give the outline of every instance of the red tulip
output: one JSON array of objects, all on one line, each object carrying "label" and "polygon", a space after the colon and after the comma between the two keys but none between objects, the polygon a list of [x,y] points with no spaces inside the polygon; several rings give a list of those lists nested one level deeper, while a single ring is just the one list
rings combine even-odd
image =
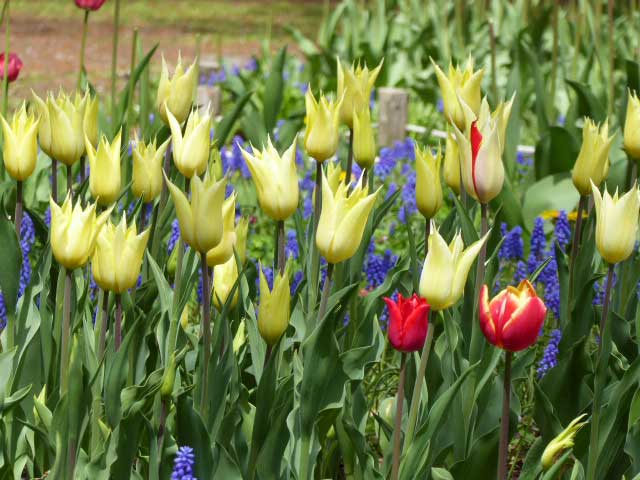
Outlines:
[{"label": "red tulip", "polygon": [[[16,53],[10,53],[9,55],[8,68],[9,74],[8,78],[9,82],[13,82],[18,78],[20,71],[23,67],[23,63]],[[4,67],[5,57],[4,53],[0,53],[0,78],[4,78]]]},{"label": "red tulip", "polygon": [[418,351],[422,348],[427,334],[428,326],[428,315],[430,307],[424,299],[419,297],[415,294],[411,297],[406,299],[399,293],[399,298],[397,303],[389,298],[384,298],[388,308],[390,317],[389,330],[389,339],[393,347],[397,350],[404,352]]},{"label": "red tulip", "polygon": [[107,0],[75,0],[76,5],[80,8],[94,11],[100,9],[105,2]]},{"label": "red tulip", "polygon": [[488,288],[485,284],[481,290],[479,312],[481,330],[489,342],[498,347],[513,352],[522,350],[535,343],[545,318],[547,309],[542,300],[538,297],[534,288],[528,280],[523,280],[517,288],[510,286],[500,292],[490,301],[488,297]]}]

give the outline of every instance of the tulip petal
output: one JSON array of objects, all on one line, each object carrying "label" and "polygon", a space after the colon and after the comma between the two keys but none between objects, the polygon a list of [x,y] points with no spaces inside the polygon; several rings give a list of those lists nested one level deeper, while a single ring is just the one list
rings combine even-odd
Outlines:
[{"label": "tulip petal", "polygon": [[543,302],[539,297],[533,297],[524,301],[512,315],[510,319],[506,322],[502,330],[501,338],[504,349],[514,352],[522,350],[534,344],[543,325],[546,314],[546,307]]}]

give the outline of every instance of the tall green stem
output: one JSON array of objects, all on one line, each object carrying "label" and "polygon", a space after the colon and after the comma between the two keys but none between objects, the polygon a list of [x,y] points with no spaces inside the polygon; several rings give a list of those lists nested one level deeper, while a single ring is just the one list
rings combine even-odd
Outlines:
[{"label": "tall green stem", "polygon": [[66,393],[68,386],[69,362],[69,344],[71,332],[71,310],[72,280],[73,271],[65,268],[64,300],[63,298],[63,319],[61,337],[61,355],[60,378],[60,396]]},{"label": "tall green stem", "polygon": [[353,128],[349,128],[349,140],[348,151],[347,164],[345,178],[345,184],[349,185],[351,178],[353,159],[353,147],[354,137]]},{"label": "tall green stem", "polygon": [[282,275],[284,275],[285,266],[286,262],[285,251],[285,235],[284,222],[283,220],[279,220],[276,227],[277,231],[277,240],[278,238],[277,247],[277,271]]},{"label": "tall green stem", "polygon": [[[150,235],[152,236],[151,245],[151,254],[157,262],[160,243],[160,236],[158,231],[158,224],[167,202],[168,198],[168,187],[166,181],[163,183],[158,205],[154,211]],[[172,146],[170,143],[165,152],[164,164],[163,168],[167,178],[170,178]]]},{"label": "tall green stem", "polygon": [[322,163],[317,161],[316,162],[315,189],[312,237],[311,241],[312,249],[311,277],[309,282],[310,286],[309,291],[309,308],[314,309],[317,298],[319,280],[320,254],[315,243],[317,229],[322,207]]},{"label": "tall green stem", "polygon": [[577,211],[577,216],[571,249],[569,269],[569,307],[571,310],[571,301],[573,297],[573,293],[576,259],[580,248],[582,224],[583,220],[583,212],[587,209],[588,198],[581,194]]},{"label": "tall green stem", "polygon": [[9,76],[10,39],[10,0],[5,0],[3,11],[3,15],[5,18],[5,45],[4,54],[3,77],[3,116],[7,118],[8,104]]},{"label": "tall green stem", "polygon": [[202,376],[200,410],[202,416],[206,419],[206,410],[208,383],[208,369],[211,347],[211,306],[210,308],[211,295],[206,252],[202,252],[201,255],[202,280],[203,284],[203,308],[202,323],[203,353]]},{"label": "tall green stem", "polygon": [[503,399],[501,423],[499,450],[498,480],[507,480],[508,464],[508,460],[507,456],[508,452],[509,436],[509,423],[510,401],[511,372],[512,352],[506,350],[505,355],[505,366],[503,388]]},{"label": "tall green stem", "polygon": [[115,294],[116,307],[116,311],[114,331],[114,336],[115,338],[114,343],[115,347],[115,351],[118,352],[120,348],[122,339],[122,301],[121,294]]},{"label": "tall green stem", "polygon": [[100,361],[104,355],[106,343],[106,334],[108,323],[108,314],[109,292],[106,290],[101,290],[101,306],[99,320],[99,331],[98,354],[98,361]]},{"label": "tall green stem", "polygon": [[16,197],[15,214],[14,218],[16,231],[19,239],[20,237],[21,226],[23,215],[23,182],[18,179],[16,186]]},{"label": "tall green stem", "polygon": [[613,111],[615,86],[614,81],[615,53],[614,30],[614,0],[608,0],[608,32],[609,54],[609,78],[608,101],[608,116],[610,117]]},{"label": "tall green stem", "polygon": [[493,101],[498,102],[497,75],[497,60],[495,32],[494,25],[492,20],[490,20],[489,23],[490,40],[491,50],[491,67],[492,71],[491,80],[492,91]]},{"label": "tall green stem", "polygon": [[118,48],[119,32],[120,8],[120,0],[115,0],[113,30],[114,28],[113,37],[112,55],[111,76],[111,114],[113,120],[115,118],[116,106],[116,84]]},{"label": "tall green stem", "polygon": [[552,54],[551,77],[550,98],[549,107],[552,114],[555,105],[556,83],[558,60],[558,26],[559,4],[559,0],[554,0],[553,13],[552,17],[553,39]]},{"label": "tall green stem", "polygon": [[77,87],[79,91],[82,87],[82,81],[83,73],[85,70],[85,57],[86,41],[88,29],[88,22],[90,10],[86,9],[84,15],[83,27],[81,40],[80,57],[79,72],[78,74]]},{"label": "tall green stem", "polygon": [[325,315],[328,301],[329,294],[330,294],[332,278],[334,269],[334,264],[329,263],[327,268],[327,272],[325,280],[322,291],[321,301],[318,314],[318,322],[322,321]]},{"label": "tall green stem", "polygon": [[396,402],[396,411],[393,438],[392,470],[390,480],[397,480],[399,472],[401,447],[401,435],[402,417],[404,398],[404,390],[406,363],[406,354],[401,352],[401,362],[399,380]]},{"label": "tall green stem", "polygon": [[[485,242],[480,251],[478,257],[475,284],[476,291],[479,295],[480,288],[484,283],[486,266],[485,268],[486,252],[487,247]],[[470,352],[470,358],[474,363],[480,356],[481,338],[481,334],[478,321],[474,321],[472,324],[472,334]],[[481,202],[481,228],[480,237],[482,238],[488,233],[488,205]]]}]

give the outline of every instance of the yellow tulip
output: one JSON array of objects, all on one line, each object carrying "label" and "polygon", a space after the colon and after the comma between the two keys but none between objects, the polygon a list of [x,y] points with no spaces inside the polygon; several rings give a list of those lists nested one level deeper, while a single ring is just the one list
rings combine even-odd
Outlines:
[{"label": "yellow tulip", "polygon": [[587,414],[582,414],[571,422],[561,433],[551,440],[543,452],[541,459],[541,463],[544,470],[548,470],[555,462],[556,458],[564,451],[573,447],[574,445],[574,439],[577,432],[585,426],[589,422],[580,422]]},{"label": "yellow tulip", "polygon": [[96,199],[99,204],[105,206],[115,203],[120,193],[121,185],[121,171],[120,160],[121,138],[121,130],[110,144],[105,136],[103,136],[97,149],[94,148],[88,137],[85,137],[87,155],[90,165],[90,180],[89,185],[92,196]]},{"label": "yellow tulip", "polygon": [[24,103],[19,110],[15,112],[10,125],[1,114],[0,117],[4,139],[3,146],[3,156],[4,164],[9,174],[15,179],[19,181],[25,181],[33,172],[37,162],[37,156],[38,150],[37,145],[38,125],[39,121],[36,119],[34,114],[28,114]]},{"label": "yellow tulip", "polygon": [[346,172],[343,171],[341,165],[339,161],[333,162],[328,162],[327,167],[327,180],[332,192],[336,192],[339,185],[345,181]]},{"label": "yellow tulip", "polygon": [[68,166],[72,165],[80,159],[85,152],[85,145],[83,125],[87,96],[82,97],[78,94],[76,94],[73,102],[70,97],[62,93],[55,99],[50,95],[47,100],[48,115],[50,120],[51,150],[51,155],[57,160]]},{"label": "yellow tulip", "polygon": [[53,157],[51,147],[51,125],[48,105],[49,99],[48,97],[46,102],[38,96],[32,90],[32,95],[34,100],[34,104],[37,111],[37,115],[39,119],[38,126],[38,140],[40,147],[49,157]]},{"label": "yellow tulip", "polygon": [[354,113],[353,120],[353,129],[352,134],[354,135],[353,150],[353,158],[361,168],[371,169],[373,166],[376,155],[376,147],[374,133],[371,124],[371,119],[369,107],[367,106],[359,112]]},{"label": "yellow tulip", "polygon": [[240,259],[241,265],[245,263],[246,259],[246,251],[248,235],[249,221],[248,217],[242,217],[237,223],[235,227],[236,237],[235,249]]},{"label": "yellow tulip", "polygon": [[452,133],[447,133],[446,146],[444,161],[443,175],[445,182],[456,194],[460,194],[460,161],[458,148],[455,137]]},{"label": "yellow tulip", "polygon": [[287,219],[294,213],[298,206],[299,198],[298,175],[297,177],[295,158],[296,154],[296,138],[281,157],[268,137],[268,146],[261,151],[252,147],[253,155],[241,148],[242,154],[250,170],[256,189],[260,206],[265,213],[271,218],[278,221]]},{"label": "yellow tulip", "polygon": [[434,217],[442,205],[443,201],[443,195],[440,178],[440,167],[442,158],[440,148],[435,156],[433,154],[430,148],[421,149],[416,146],[416,201],[418,209],[425,218],[430,219]]},{"label": "yellow tulip", "polygon": [[261,266],[260,267],[260,301],[258,315],[258,328],[262,337],[268,345],[272,346],[276,344],[285,332],[288,326],[290,317],[290,290],[288,273],[285,271],[284,276],[278,272],[274,279],[273,286],[273,290],[269,290],[269,286]]},{"label": "yellow tulip", "polygon": [[[228,300],[232,290],[238,278],[238,272],[236,260],[233,256],[224,263],[217,265],[213,268],[213,304],[218,311],[221,311]],[[236,288],[232,297],[229,302],[229,308],[233,309],[236,306],[238,298],[238,288]]]},{"label": "yellow tulip", "polygon": [[226,178],[216,182],[214,178],[208,175],[202,180],[196,175],[191,180],[191,202],[179,188],[170,181],[165,174],[165,179],[174,202],[182,239],[199,253],[206,253],[220,243],[223,234],[222,217],[222,205],[224,201]]},{"label": "yellow tulip", "polygon": [[131,226],[127,227],[126,215],[123,215],[121,220],[117,226],[109,221],[101,230],[97,237],[96,246],[91,259],[93,277],[97,285],[104,290],[112,291],[119,294],[135,286],[140,274],[143,258],[149,235],[149,228],[138,235],[135,222]]},{"label": "yellow tulip", "polygon": [[71,202],[71,196],[67,196],[61,208],[53,199],[50,199],[51,215],[51,246],[54,257],[61,265],[70,270],[83,266],[93,253],[98,234],[111,213],[111,208],[107,210],[98,216],[96,214],[96,204],[90,204],[84,211],[79,200],[74,207]]},{"label": "yellow tulip", "polygon": [[636,160],[640,160],[640,101],[637,96],[636,92],[628,91],[628,97],[627,108],[624,129],[624,148],[627,154],[632,158]]},{"label": "yellow tulip", "polygon": [[167,113],[167,108],[181,125],[188,116],[191,109],[195,92],[197,80],[197,58],[185,71],[180,56],[172,78],[169,78],[169,71],[164,57],[162,57],[162,70],[157,93],[156,105],[161,117],[167,125],[169,122],[169,117]]},{"label": "yellow tulip", "polygon": [[233,257],[233,248],[236,243],[237,237],[235,230],[235,207],[236,193],[234,192],[230,197],[225,200],[222,207],[223,227],[223,232],[221,241],[212,249],[207,252],[207,264],[211,267],[224,263]]},{"label": "yellow tulip", "polygon": [[350,67],[344,68],[339,58],[337,60],[337,96],[343,98],[340,110],[340,121],[349,127],[354,129],[354,115],[368,108],[372,89],[378,76],[383,64],[383,59],[374,70],[369,70],[366,65],[362,68],[359,63]]},{"label": "yellow tulip", "polygon": [[596,246],[603,259],[611,265],[626,260],[631,255],[635,244],[638,226],[638,219],[640,204],[639,194],[635,185],[619,199],[617,190],[612,198],[605,187],[604,195],[602,196],[597,186],[592,182],[592,188],[596,213]]},{"label": "yellow tulip", "polygon": [[489,232],[481,239],[475,242],[465,249],[461,235],[459,231],[448,246],[432,223],[432,229],[428,241],[428,252],[424,262],[419,288],[420,295],[427,300],[433,310],[443,310],[453,305],[461,298],[469,271],[489,235]]},{"label": "yellow tulip", "polygon": [[475,114],[478,115],[481,103],[481,84],[484,72],[484,68],[474,72],[473,58],[469,57],[464,70],[461,70],[459,66],[454,68],[451,62],[447,76],[431,58],[440,88],[444,107],[444,113],[447,121],[451,122],[461,130],[465,130],[465,115],[460,100],[464,101]]},{"label": "yellow tulip", "polygon": [[342,98],[336,102],[329,102],[323,94],[317,102],[309,87],[305,96],[306,112],[305,122],[306,126],[304,144],[306,152],[318,162],[322,162],[336,154],[338,146],[339,136],[339,113],[342,103]]},{"label": "yellow tulip", "polygon": [[322,180],[322,209],[316,235],[316,244],[320,252],[329,263],[336,264],[353,256],[360,245],[368,217],[375,203],[379,189],[372,194],[368,195],[368,188],[362,185],[362,177],[349,195],[349,185],[341,182],[334,194],[323,171]]},{"label": "yellow tulip", "polygon": [[187,178],[191,178],[195,175],[201,175],[205,172],[209,158],[210,136],[210,115],[207,113],[201,117],[198,110],[193,110],[189,116],[183,136],[180,124],[169,109],[167,112],[171,133],[174,162],[179,171]]},{"label": "yellow tulip", "polygon": [[164,143],[156,148],[156,140],[146,145],[143,141],[138,141],[133,151],[133,158],[132,181],[131,189],[134,197],[142,197],[145,203],[152,202],[161,193],[162,187],[162,182],[163,160],[170,141],[168,138]]},{"label": "yellow tulip", "polygon": [[586,196],[591,195],[591,181],[598,186],[607,178],[610,163],[609,158],[609,154],[615,134],[610,137],[608,135],[608,123],[606,122],[600,127],[590,119],[586,117],[583,129],[582,145],[572,172],[572,179],[575,186],[581,195]]},{"label": "yellow tulip", "polygon": [[92,97],[88,96],[84,113],[83,122],[83,130],[85,135],[96,149],[97,149],[99,140],[98,118],[99,110],[99,102],[97,96]]}]

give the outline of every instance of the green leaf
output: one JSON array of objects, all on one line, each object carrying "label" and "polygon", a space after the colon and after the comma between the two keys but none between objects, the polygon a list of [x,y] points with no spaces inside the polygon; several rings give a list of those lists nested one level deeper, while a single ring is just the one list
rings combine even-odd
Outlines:
[{"label": "green leaf", "polygon": [[559,126],[553,126],[542,133],[536,145],[535,154],[535,169],[536,179],[540,180],[549,175],[569,172],[572,168],[578,155],[580,146],[577,140],[566,128]]},{"label": "green leaf", "polygon": [[214,138],[216,145],[221,146],[225,144],[231,132],[233,125],[240,116],[244,107],[249,100],[253,92],[250,91],[243,94],[236,102],[232,109],[220,121],[215,127]]},{"label": "green leaf", "polygon": [[5,218],[0,219],[0,257],[2,260],[2,268],[0,268],[0,288],[3,294],[8,315],[14,315],[18,299],[19,280],[22,260],[22,254],[14,224]]},{"label": "green leaf", "polygon": [[278,53],[272,63],[270,73],[265,83],[264,107],[263,110],[264,122],[267,132],[273,133],[282,104],[284,85],[283,71],[285,63],[287,46],[285,45]]},{"label": "green leaf", "polygon": [[587,85],[573,80],[566,80],[567,84],[575,91],[578,101],[578,112],[580,116],[588,116],[598,123],[603,122],[606,118],[606,110],[602,104],[591,91]]}]

